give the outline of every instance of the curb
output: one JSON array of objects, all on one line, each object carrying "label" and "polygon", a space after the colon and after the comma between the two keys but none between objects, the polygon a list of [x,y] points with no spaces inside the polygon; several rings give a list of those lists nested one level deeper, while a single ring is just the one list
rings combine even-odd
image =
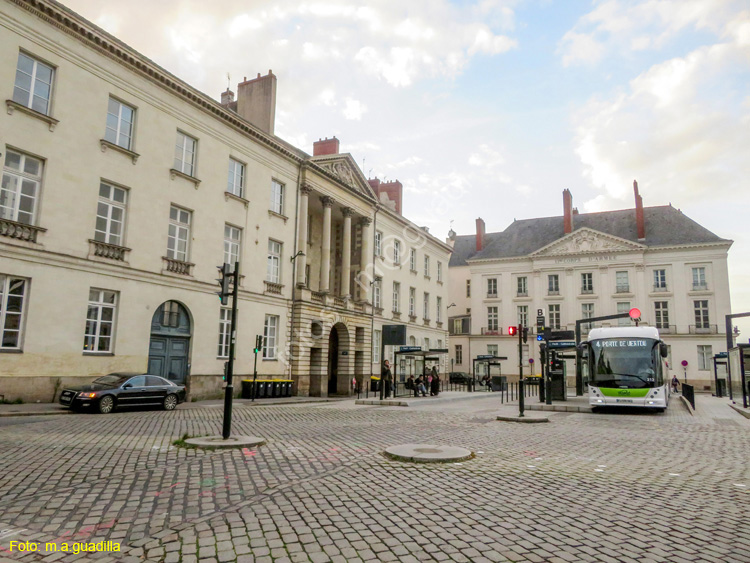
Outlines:
[{"label": "curb", "polygon": [[381,401],[378,399],[359,399],[355,400],[355,405],[382,406],[391,406],[406,407],[413,406],[417,404],[435,404],[452,402],[461,400],[485,398],[489,398],[491,394],[473,393],[472,394],[458,397],[429,397],[394,399],[385,399]]},{"label": "curb", "polygon": [[510,422],[525,423],[531,424],[536,423],[548,423],[550,418],[544,417],[533,417],[501,416],[497,416],[498,421]]},{"label": "curb", "polygon": [[73,411],[67,410],[62,410],[60,411],[51,411],[29,412],[0,412],[0,418],[5,417],[29,417],[40,416],[63,415],[67,415],[74,414]]},{"label": "curb", "polygon": [[557,405],[553,405],[539,404],[537,405],[529,405],[525,406],[525,410],[534,411],[568,412],[591,413],[593,412],[590,406]]},{"label": "curb", "polygon": [[748,419],[750,419],[750,411],[746,410],[741,407],[737,406],[738,405],[729,404],[730,407],[744,417]]},{"label": "curb", "polygon": [[684,396],[680,395],[680,399],[682,403],[686,408],[691,415],[692,417],[694,414],[694,410],[689,402]]}]

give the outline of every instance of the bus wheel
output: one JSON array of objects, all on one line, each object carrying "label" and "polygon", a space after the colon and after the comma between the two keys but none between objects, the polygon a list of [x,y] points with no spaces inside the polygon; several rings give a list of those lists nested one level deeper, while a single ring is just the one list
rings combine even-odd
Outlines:
[{"label": "bus wheel", "polygon": [[600,411],[599,407],[594,407],[596,406],[590,408],[592,413],[596,413],[600,412]]}]

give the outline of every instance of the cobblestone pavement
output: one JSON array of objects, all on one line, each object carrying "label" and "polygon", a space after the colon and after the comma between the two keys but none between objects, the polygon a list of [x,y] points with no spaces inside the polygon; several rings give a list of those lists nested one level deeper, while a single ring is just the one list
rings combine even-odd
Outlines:
[{"label": "cobblestone pavement", "polygon": [[[665,414],[603,414],[549,413],[550,424],[499,423],[494,417],[514,410],[490,395],[485,398],[407,408],[357,407],[352,402],[235,409],[233,432],[264,436],[268,444],[251,450],[206,451],[173,447],[172,442],[181,436],[218,433],[223,413],[214,408],[49,417],[0,427],[0,549],[0,560],[41,561],[290,562],[369,561],[692,562],[750,563],[750,423],[718,399],[699,397],[696,417],[676,401]],[[381,453],[386,446],[414,442],[460,445],[475,451],[476,458],[465,463],[417,465],[386,460]],[[116,541],[122,552],[86,554],[7,551],[11,540],[44,543]]]}]

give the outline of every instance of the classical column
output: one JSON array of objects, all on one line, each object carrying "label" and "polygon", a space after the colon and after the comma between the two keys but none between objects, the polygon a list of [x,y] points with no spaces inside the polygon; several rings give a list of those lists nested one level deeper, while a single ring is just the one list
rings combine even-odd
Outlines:
[{"label": "classical column", "polygon": [[334,202],[333,198],[329,196],[324,196],[320,198],[323,208],[323,222],[322,245],[321,261],[320,284],[320,292],[328,293],[330,289],[331,249],[331,209]]},{"label": "classical column", "polygon": [[298,286],[305,286],[306,256],[308,252],[308,205],[309,195],[312,190],[307,184],[300,187],[300,199],[298,229],[298,251],[304,253],[297,258],[296,282]]},{"label": "classical column", "polygon": [[342,213],[344,218],[343,225],[342,269],[341,272],[341,296],[348,298],[351,296],[350,291],[351,257],[351,218],[353,214],[353,208],[342,208]]},{"label": "classical column", "polygon": [[368,275],[368,268],[372,259],[370,247],[370,225],[373,219],[369,217],[364,217],[360,219],[361,231],[361,250],[360,271],[359,282],[361,289],[361,301],[369,302],[370,281],[374,280],[374,270],[372,273],[372,278]]}]

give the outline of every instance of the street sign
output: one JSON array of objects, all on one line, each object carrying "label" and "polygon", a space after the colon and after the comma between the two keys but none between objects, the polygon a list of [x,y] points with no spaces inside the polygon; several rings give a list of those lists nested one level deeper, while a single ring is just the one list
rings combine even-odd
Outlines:
[{"label": "street sign", "polygon": [[421,351],[421,346],[400,346],[399,351],[402,352],[412,352]]},{"label": "street sign", "polygon": [[563,348],[575,348],[575,341],[550,341],[548,344],[550,349]]},{"label": "street sign", "polygon": [[488,359],[492,359],[496,357],[495,356],[491,354],[487,355],[479,355],[475,358],[478,360]]},{"label": "street sign", "polygon": [[545,329],[544,333],[545,340],[549,341],[558,340],[568,340],[572,339],[575,340],[575,332],[566,330],[557,330]]}]

